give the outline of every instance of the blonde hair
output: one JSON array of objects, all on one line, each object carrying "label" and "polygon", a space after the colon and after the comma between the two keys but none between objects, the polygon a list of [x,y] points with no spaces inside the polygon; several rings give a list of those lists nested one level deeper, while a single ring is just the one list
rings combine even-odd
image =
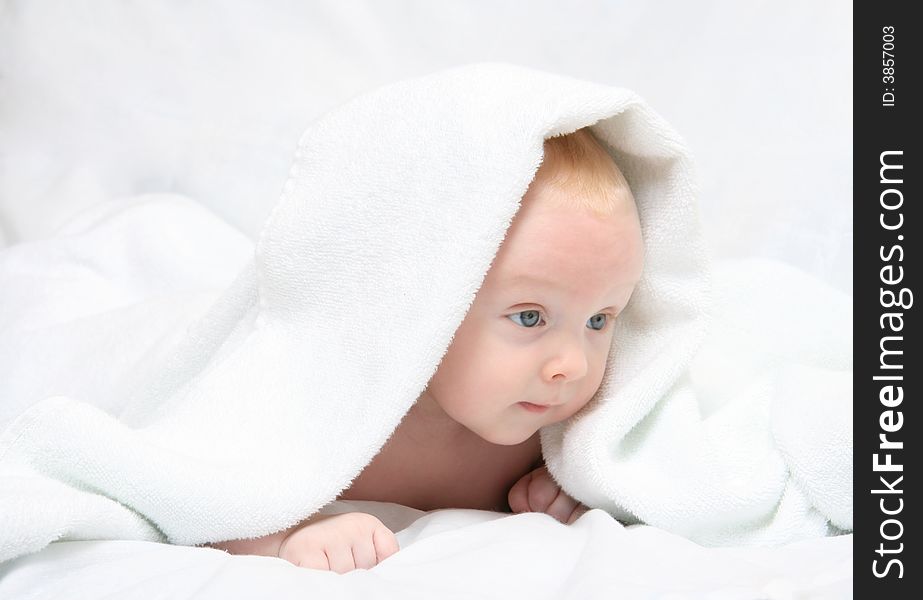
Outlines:
[{"label": "blonde hair", "polygon": [[561,208],[586,209],[599,216],[612,215],[629,201],[633,204],[634,200],[626,179],[608,153],[595,138],[587,127],[570,134],[549,138],[544,141],[544,157],[530,188],[538,183],[561,193],[543,196],[542,200]]}]

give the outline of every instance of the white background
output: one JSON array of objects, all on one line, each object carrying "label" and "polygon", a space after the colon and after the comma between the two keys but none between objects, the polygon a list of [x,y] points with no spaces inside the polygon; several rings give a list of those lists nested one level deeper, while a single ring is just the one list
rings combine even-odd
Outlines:
[{"label": "white background", "polygon": [[699,166],[701,212],[708,240],[716,256],[764,255],[797,265],[851,293],[852,227],[852,10],[850,2],[825,0],[728,1],[446,1],[218,1],[85,2],[5,0],[0,13],[0,246],[46,236],[79,210],[100,201],[143,192],[172,191],[195,197],[252,237],[277,199],[300,132],[322,112],[380,84],[464,63],[487,60],[508,61],[636,90],[686,138]]}]

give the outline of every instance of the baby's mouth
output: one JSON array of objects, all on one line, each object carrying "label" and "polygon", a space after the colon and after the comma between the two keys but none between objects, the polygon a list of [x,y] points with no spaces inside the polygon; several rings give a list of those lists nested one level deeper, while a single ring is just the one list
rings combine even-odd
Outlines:
[{"label": "baby's mouth", "polygon": [[551,407],[548,405],[544,405],[536,404],[528,402],[519,402],[518,405],[528,411],[537,413],[541,413],[546,411]]}]

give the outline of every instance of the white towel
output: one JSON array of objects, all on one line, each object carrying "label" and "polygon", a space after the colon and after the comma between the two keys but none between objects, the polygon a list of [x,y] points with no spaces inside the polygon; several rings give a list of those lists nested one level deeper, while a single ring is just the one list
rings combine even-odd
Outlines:
[{"label": "white towel", "polygon": [[[850,452],[846,298],[770,262],[721,271],[718,308],[711,316],[720,344],[702,347],[710,306],[708,271],[694,205],[694,178],[687,149],[670,127],[633,92],[503,64],[476,64],[398,83],[354,99],[311,125],[302,137],[283,193],[249,259],[247,244],[185,204],[194,217],[181,236],[189,244],[163,239],[166,218],[103,218],[72,236],[0,254],[0,389],[7,425],[0,439],[0,560],[36,550],[56,539],[160,539],[187,544],[262,535],[293,525],[336,497],[375,455],[430,380],[471,303],[542,159],[542,139],[589,126],[620,165],[638,203],[645,246],[645,272],[628,308],[616,322],[615,339],[603,383],[591,403],[568,421],[542,430],[542,448],[551,473],[573,497],[627,520],[641,520],[710,544],[779,543],[851,528],[850,474],[843,453]],[[148,271],[167,278],[175,267],[180,285],[147,279]],[[70,288],[80,291],[81,310],[68,309]],[[789,285],[814,285],[808,298]],[[842,453],[831,453],[826,442],[842,445]]]}]

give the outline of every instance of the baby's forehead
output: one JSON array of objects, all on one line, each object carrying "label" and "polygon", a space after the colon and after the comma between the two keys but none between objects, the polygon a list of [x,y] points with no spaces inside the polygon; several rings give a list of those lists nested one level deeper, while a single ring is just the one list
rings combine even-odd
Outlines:
[{"label": "baby's forehead", "polygon": [[542,260],[541,256],[591,251],[604,257],[628,238],[640,241],[640,223],[636,212],[632,210],[619,210],[606,214],[599,215],[586,208],[569,208],[540,202],[523,208],[504,243],[508,247],[509,263],[529,262],[530,257],[535,260]]},{"label": "baby's forehead", "polygon": [[547,290],[581,289],[599,284],[604,284],[612,281],[611,274],[601,271],[584,275],[578,280],[568,277],[559,276],[551,272],[536,273],[529,269],[507,271],[496,279],[498,285],[511,290],[534,290],[538,289]]},{"label": "baby's forehead", "polygon": [[553,219],[546,218],[534,221],[514,232],[492,266],[490,280],[504,290],[538,290],[579,292],[581,287],[592,293],[604,293],[614,283],[637,279],[642,263],[643,247],[638,229],[626,225],[615,226],[611,223],[595,223],[592,218],[560,223]]}]

